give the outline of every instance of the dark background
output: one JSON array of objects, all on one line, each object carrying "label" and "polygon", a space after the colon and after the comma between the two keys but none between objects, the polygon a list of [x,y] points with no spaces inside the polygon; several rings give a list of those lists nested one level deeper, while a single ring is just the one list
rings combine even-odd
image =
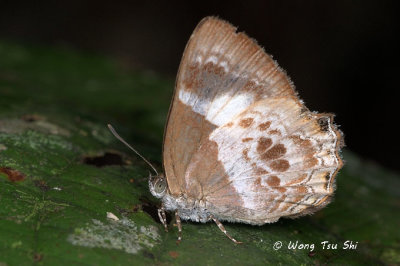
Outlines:
[{"label": "dark background", "polygon": [[336,121],[344,132],[347,147],[366,158],[400,171],[399,155],[398,110],[399,101],[396,95],[399,89],[397,79],[399,71],[399,44],[396,40],[399,34],[398,9],[394,1],[198,1],[163,2],[147,1],[71,1],[52,1],[0,2],[0,38],[19,42],[61,46],[86,52],[107,55],[129,69],[145,69],[173,77],[176,73],[184,47],[194,27],[205,16],[216,15],[230,22],[252,37],[271,54],[288,73],[309,108],[321,112],[332,112],[336,114]]}]

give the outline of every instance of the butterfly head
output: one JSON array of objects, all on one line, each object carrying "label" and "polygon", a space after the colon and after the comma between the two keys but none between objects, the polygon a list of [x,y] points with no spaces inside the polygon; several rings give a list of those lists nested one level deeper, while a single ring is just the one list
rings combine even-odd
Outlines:
[{"label": "butterfly head", "polygon": [[168,190],[168,186],[167,181],[164,175],[162,174],[158,174],[160,175],[152,176],[150,173],[149,178],[149,188],[152,195],[158,198],[163,198],[167,192]]}]

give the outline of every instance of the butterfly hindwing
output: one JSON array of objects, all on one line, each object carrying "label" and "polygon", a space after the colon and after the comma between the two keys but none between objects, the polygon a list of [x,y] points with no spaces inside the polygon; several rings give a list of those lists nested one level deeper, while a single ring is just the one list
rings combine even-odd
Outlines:
[{"label": "butterfly hindwing", "polygon": [[334,190],[334,177],[338,168],[343,164],[337,154],[337,149],[341,145],[337,129],[329,122],[326,129],[321,130],[320,119],[331,120],[331,116],[327,114],[316,114],[303,110],[301,104],[294,98],[287,97],[262,100],[253,105],[225,125],[213,131],[209,138],[218,145],[218,161],[222,163],[228,177],[225,183],[220,183],[216,186],[211,186],[203,189],[207,201],[221,209],[230,205],[231,197],[224,189],[235,190],[240,197],[242,208],[247,210],[244,214],[247,219],[255,223],[271,222],[282,216],[291,216],[317,209],[327,204]]}]

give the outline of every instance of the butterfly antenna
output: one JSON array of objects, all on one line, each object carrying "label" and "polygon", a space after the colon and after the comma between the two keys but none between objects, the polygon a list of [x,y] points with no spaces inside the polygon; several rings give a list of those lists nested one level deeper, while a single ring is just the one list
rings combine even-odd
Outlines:
[{"label": "butterfly antenna", "polygon": [[153,165],[146,159],[137,151],[121,137],[109,123],[108,125],[107,125],[112,134],[119,140],[134,152],[150,166],[156,174],[157,176],[159,175],[157,171]]}]

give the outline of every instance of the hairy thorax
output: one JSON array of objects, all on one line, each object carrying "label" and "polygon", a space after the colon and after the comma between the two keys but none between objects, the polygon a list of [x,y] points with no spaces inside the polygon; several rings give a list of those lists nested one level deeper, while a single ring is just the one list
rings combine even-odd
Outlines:
[{"label": "hairy thorax", "polygon": [[178,215],[184,220],[190,220],[196,222],[200,222],[204,223],[210,220],[210,212],[208,211],[205,201],[195,200],[188,198],[183,195],[177,196],[173,196],[167,193],[162,199],[164,206],[166,210],[173,211],[178,210]]}]

